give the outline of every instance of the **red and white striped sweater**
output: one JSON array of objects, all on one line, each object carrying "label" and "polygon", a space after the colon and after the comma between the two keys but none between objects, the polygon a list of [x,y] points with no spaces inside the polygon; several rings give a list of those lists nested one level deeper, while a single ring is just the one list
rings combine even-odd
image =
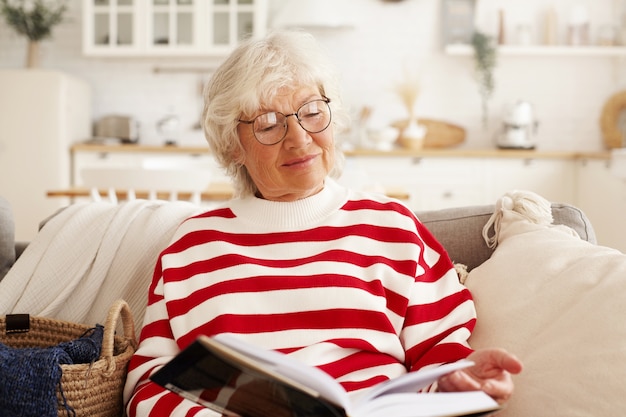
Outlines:
[{"label": "red and white striped sweater", "polygon": [[366,389],[380,382],[407,372],[464,358],[470,353],[467,341],[475,323],[475,310],[470,294],[459,282],[451,262],[441,246],[406,206],[387,197],[351,191],[328,179],[324,190],[311,198],[288,203],[267,201],[253,197],[233,200],[226,206],[186,220],[177,231],[170,246],[162,252],[155,269],[139,348],[130,363],[125,394],[129,416],[207,415],[211,412],[162,389],[147,379],[151,373],[201,334],[210,335],[229,333],[266,348],[278,350],[325,371],[335,378],[350,392]]}]

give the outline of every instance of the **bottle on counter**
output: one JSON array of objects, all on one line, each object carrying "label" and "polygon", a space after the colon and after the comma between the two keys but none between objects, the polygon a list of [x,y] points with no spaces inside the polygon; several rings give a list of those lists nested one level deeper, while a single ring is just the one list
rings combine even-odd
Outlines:
[{"label": "bottle on counter", "polygon": [[570,11],[567,32],[567,36],[568,44],[572,46],[578,46],[589,45],[589,15],[586,7],[582,5],[574,5]]},{"label": "bottle on counter", "polygon": [[544,45],[558,45],[558,27],[557,16],[556,11],[554,7],[550,7],[546,12],[545,17],[544,40]]}]

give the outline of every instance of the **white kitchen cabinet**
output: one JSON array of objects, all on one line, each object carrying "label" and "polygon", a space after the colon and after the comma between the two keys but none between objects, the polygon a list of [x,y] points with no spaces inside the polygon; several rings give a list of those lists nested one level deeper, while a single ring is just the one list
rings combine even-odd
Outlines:
[{"label": "white kitchen cabinet", "polygon": [[484,204],[488,181],[482,159],[478,158],[467,158],[453,157],[451,158],[414,158],[410,173],[411,179],[411,196],[410,205],[415,210],[432,210],[469,205]]},{"label": "white kitchen cabinet", "polygon": [[141,156],[137,153],[94,152],[72,152],[72,186],[85,186],[85,181],[83,177],[83,172],[90,169],[113,168],[122,168],[137,167],[141,166]]},{"label": "white kitchen cabinet", "polygon": [[626,254],[626,220],[624,216],[626,212],[626,181],[612,175],[609,168],[609,160],[601,159],[582,159],[577,162],[577,181],[578,187],[577,206],[583,210],[590,220],[594,228],[599,244],[618,249]]},{"label": "white kitchen cabinet", "polygon": [[100,149],[91,152],[88,146],[75,146],[72,152],[72,186],[103,189],[113,188],[123,190],[148,191],[188,191],[205,189],[210,183],[220,183],[229,182],[224,176],[214,159],[208,152],[187,152],[162,150],[157,152],[132,152],[116,150],[112,145],[110,150],[104,151]]},{"label": "white kitchen cabinet", "polygon": [[83,51],[85,55],[94,56],[225,56],[246,36],[261,36],[266,30],[267,10],[267,0],[89,0],[83,3],[84,32],[83,37]]},{"label": "white kitchen cabinet", "polygon": [[409,196],[407,203],[413,210],[432,210],[458,206],[484,203],[488,184],[482,160],[474,158],[446,157],[374,156],[369,157],[361,156],[347,157],[347,162],[342,181],[346,185],[356,188],[370,190],[400,189],[407,192]]},{"label": "white kitchen cabinet", "polygon": [[574,159],[560,158],[562,159],[514,157],[410,157],[384,156],[366,157],[358,156],[348,158],[345,183],[356,188],[370,189],[398,187],[408,192],[410,196],[408,203],[413,210],[432,210],[469,205],[492,204],[506,192],[518,189],[533,191],[552,201],[575,203],[576,175]]},{"label": "white kitchen cabinet", "polygon": [[489,170],[487,175],[490,179],[490,191],[487,196],[490,201],[494,202],[505,193],[514,190],[526,190],[534,192],[553,202],[561,202],[574,203],[576,194],[576,174],[574,161],[570,159],[517,158],[494,158],[485,163],[485,169]]}]

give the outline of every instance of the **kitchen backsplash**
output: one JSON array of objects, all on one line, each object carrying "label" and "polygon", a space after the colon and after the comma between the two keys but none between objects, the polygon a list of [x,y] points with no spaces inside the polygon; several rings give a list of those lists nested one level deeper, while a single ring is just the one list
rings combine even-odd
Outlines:
[{"label": "kitchen backsplash", "polygon": [[[458,124],[467,129],[466,148],[493,148],[507,105],[520,99],[533,103],[538,121],[537,147],[546,150],[576,150],[591,151],[604,149],[599,123],[602,106],[611,95],[626,88],[626,57],[533,54],[500,56],[495,74],[496,90],[489,104],[489,124],[483,127],[480,98],[475,80],[472,56],[445,55],[441,40],[440,0],[407,0],[399,2],[386,2],[379,0],[337,0],[351,4],[353,29],[319,30],[315,33],[337,63],[343,78],[344,98],[355,118],[364,105],[372,109],[370,121],[373,126],[381,126],[406,117],[406,111],[394,90],[406,71],[419,75],[421,90],[416,108],[419,117],[439,119]],[[53,39],[42,42],[42,68],[67,72],[84,79],[93,87],[93,111],[94,121],[104,116],[118,114],[133,116],[140,124],[140,143],[160,144],[170,137],[157,129],[158,123],[170,115],[178,118],[180,131],[175,139],[182,144],[204,144],[203,134],[197,127],[201,109],[200,86],[209,75],[210,69],[219,64],[219,59],[203,58],[87,58],[82,55],[81,1],[69,1],[70,8],[65,22],[54,29]],[[19,68],[24,66],[26,41],[12,32],[2,20],[0,24],[0,68]],[[528,12],[528,21],[535,25],[548,2],[562,9],[572,1],[511,0],[505,3],[519,24],[520,14],[514,7],[523,6]],[[589,8],[594,40],[603,21],[612,23],[615,1],[603,0],[578,1]],[[280,12],[285,0],[269,0],[269,21]],[[201,68],[207,72],[188,72],[166,71],[174,67]],[[508,33],[513,34],[514,28],[509,26]]]}]

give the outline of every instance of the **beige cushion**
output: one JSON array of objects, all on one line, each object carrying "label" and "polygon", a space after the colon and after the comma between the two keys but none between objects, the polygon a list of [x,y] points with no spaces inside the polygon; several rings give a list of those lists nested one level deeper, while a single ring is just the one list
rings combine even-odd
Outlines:
[{"label": "beige cushion", "polygon": [[[487,222],[494,211],[495,206],[493,204],[428,211],[418,211],[416,215],[442,244],[454,262],[464,264],[471,270],[481,264],[490,257],[493,251],[486,244],[481,235],[483,227]],[[581,210],[569,204],[557,203],[551,203],[554,223],[567,225],[575,230],[581,238],[592,243],[596,243],[596,237],[590,221]]]},{"label": "beige cushion", "polygon": [[498,415],[503,417],[580,416],[619,416],[626,410],[626,265],[626,255],[612,249],[594,245],[578,238],[568,228],[535,224],[513,210],[502,209],[498,245],[490,259],[469,273],[466,284],[475,297],[478,316],[477,326],[470,342],[474,348],[499,346],[518,354],[525,366],[523,373],[515,377],[516,391],[508,406]]}]

